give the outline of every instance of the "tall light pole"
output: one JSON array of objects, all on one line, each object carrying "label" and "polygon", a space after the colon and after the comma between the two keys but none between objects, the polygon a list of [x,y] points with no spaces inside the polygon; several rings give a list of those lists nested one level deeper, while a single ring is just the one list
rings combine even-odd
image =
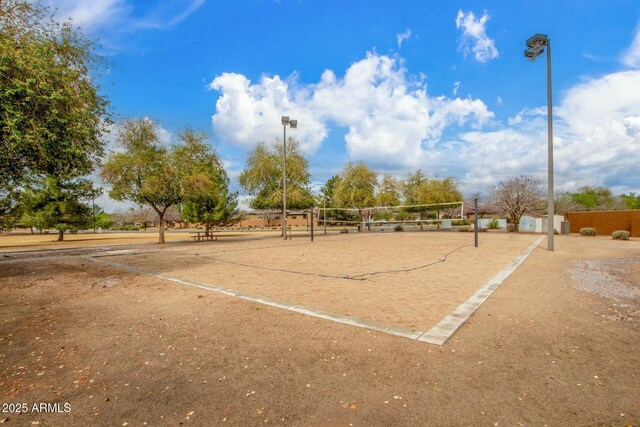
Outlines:
[{"label": "tall light pole", "polygon": [[283,126],[284,133],[283,140],[283,219],[282,223],[283,231],[283,240],[287,240],[287,227],[286,204],[286,158],[287,154],[286,145],[286,129],[288,124],[292,129],[297,128],[297,120],[290,120],[288,116],[281,116],[281,122]]},{"label": "tall light pole", "polygon": [[552,90],[551,67],[551,48],[550,39],[545,34],[535,34],[526,41],[527,48],[524,52],[525,57],[533,61],[546,50],[547,62],[547,92],[548,114],[548,204],[547,227],[547,239],[549,251],[554,251],[554,209],[553,154],[553,138],[552,115]]}]

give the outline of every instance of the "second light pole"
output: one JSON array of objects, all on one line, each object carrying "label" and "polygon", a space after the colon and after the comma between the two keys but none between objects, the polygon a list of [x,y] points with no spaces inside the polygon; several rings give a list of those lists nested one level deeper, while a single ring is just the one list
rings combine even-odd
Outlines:
[{"label": "second light pole", "polygon": [[288,125],[293,129],[297,128],[297,120],[290,119],[288,116],[282,116],[281,121],[283,128],[284,133],[283,140],[283,219],[282,223],[283,235],[283,240],[287,240],[287,225],[286,202],[286,159],[287,155],[286,144],[286,129]]},{"label": "second light pole", "polygon": [[546,50],[547,62],[547,99],[548,131],[548,190],[547,194],[548,198],[547,233],[548,251],[554,251],[554,225],[555,221],[554,194],[553,150],[552,88],[551,71],[551,43],[547,35],[538,33],[526,40],[527,49],[523,52],[526,57],[533,61]]}]

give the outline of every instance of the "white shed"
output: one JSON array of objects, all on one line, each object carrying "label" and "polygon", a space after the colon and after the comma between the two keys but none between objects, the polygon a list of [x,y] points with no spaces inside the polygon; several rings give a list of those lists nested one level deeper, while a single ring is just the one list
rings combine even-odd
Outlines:
[{"label": "white shed", "polygon": [[[547,233],[547,216],[534,216],[524,215],[520,218],[519,227],[520,231],[540,233]],[[561,224],[564,220],[564,216],[560,215],[554,215],[554,229],[560,232]]]}]

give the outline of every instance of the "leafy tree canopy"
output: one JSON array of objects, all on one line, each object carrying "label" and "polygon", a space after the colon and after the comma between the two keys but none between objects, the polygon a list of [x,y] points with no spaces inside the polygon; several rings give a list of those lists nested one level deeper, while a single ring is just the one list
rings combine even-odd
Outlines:
[{"label": "leafy tree canopy", "polygon": [[120,125],[118,140],[124,151],[111,154],[101,171],[101,175],[104,181],[111,185],[109,196],[115,200],[122,201],[128,200],[138,204],[145,204],[151,207],[157,214],[160,222],[159,233],[159,242],[164,244],[164,217],[168,208],[182,201],[184,193],[180,172],[185,167],[176,154],[175,147],[169,149],[161,144],[158,137],[157,124],[147,119],[125,121]]},{"label": "leafy tree canopy", "polygon": [[382,179],[378,185],[376,191],[376,199],[379,206],[396,206],[401,204],[401,185],[393,176],[386,174]]},{"label": "leafy tree canopy", "polygon": [[203,223],[208,231],[210,227],[227,225],[237,220],[237,193],[229,193],[229,179],[223,167],[215,150],[205,143],[206,134],[188,129],[178,136],[184,144],[177,148],[176,154],[178,163],[178,167],[182,174],[184,185],[185,197],[181,207],[181,213],[184,219],[191,222]]},{"label": "leafy tree canopy", "polygon": [[47,175],[52,177],[71,178],[82,176],[91,172],[103,153],[103,144],[99,138],[108,124],[107,99],[101,95],[89,72],[98,62],[91,43],[70,22],[58,23],[49,18],[49,10],[38,2],[23,0],[2,0],[0,4],[0,127],[0,190],[10,186],[19,187],[35,176]]},{"label": "leafy tree canopy", "polygon": [[[404,204],[410,205],[436,204],[441,203],[445,204],[440,209],[447,207],[446,203],[462,201],[463,197],[457,187],[457,182],[453,177],[449,177],[441,179],[437,178],[427,178],[420,169],[414,173],[409,175],[403,186],[403,193],[405,197]],[[413,210],[424,210],[424,208],[417,208]],[[436,210],[437,206],[432,210]]]},{"label": "leafy tree canopy", "polygon": [[96,213],[94,222],[96,227],[99,227],[103,229],[107,229],[111,227],[116,224],[115,214],[110,214],[103,212],[101,209],[100,212]]},{"label": "leafy tree canopy", "polygon": [[157,215],[160,223],[159,232],[159,242],[164,243],[164,227],[166,217],[174,206],[183,204],[183,216],[188,215],[191,220],[211,224],[227,222],[235,211],[237,203],[235,194],[229,194],[228,187],[229,180],[216,153],[206,142],[206,134],[188,129],[178,135],[179,144],[167,147],[159,141],[157,127],[155,123],[147,119],[125,121],[120,126],[119,141],[124,151],[111,154],[101,172],[103,179],[111,185],[110,197],[120,201],[127,200],[150,206]]},{"label": "leafy tree canopy", "polygon": [[[448,177],[441,179],[435,178],[429,180],[421,186],[421,193],[426,204],[433,204],[434,206],[429,209],[439,211],[443,209],[447,209],[451,207],[448,203],[463,201],[462,195],[458,189],[456,180],[452,177]],[[439,206],[438,204],[443,204]]]},{"label": "leafy tree canopy", "polygon": [[410,174],[403,184],[402,189],[403,194],[404,198],[404,203],[407,205],[412,205],[425,204],[424,199],[424,194],[421,190],[422,186],[429,180],[427,178],[419,168],[415,173]]},{"label": "leafy tree canopy", "polygon": [[612,194],[611,190],[605,187],[593,187],[585,186],[578,189],[578,192],[571,194],[572,199],[578,206],[584,210],[610,210],[623,208],[623,206],[619,199]]},{"label": "leafy tree canopy", "polygon": [[350,161],[345,167],[342,173],[334,194],[336,207],[357,208],[364,208],[376,206],[375,189],[377,185],[377,180],[376,173],[363,162],[354,163]]},{"label": "leafy tree canopy", "polygon": [[334,204],[335,194],[336,189],[341,179],[339,175],[334,175],[326,181],[322,188],[320,189],[321,199],[318,200],[321,205],[324,201],[325,206],[331,206]]},{"label": "leafy tree canopy", "polygon": [[81,201],[93,189],[91,181],[84,179],[64,180],[54,177],[48,176],[42,183],[34,188],[30,188],[23,191],[20,198],[23,206],[23,213],[21,222],[25,225],[42,229],[52,228],[59,231],[58,241],[63,241],[65,231],[76,231],[88,228],[92,223],[92,208]]},{"label": "leafy tree canopy", "polygon": [[146,204],[152,207],[156,213],[163,215],[167,208],[181,201],[182,191],[178,168],[179,162],[175,162],[175,152],[161,144],[158,137],[157,126],[153,121],[146,119],[125,121],[120,126],[118,140],[124,151],[111,154],[101,171],[102,178],[111,185],[109,196],[115,200],[120,201],[128,200],[140,204]]},{"label": "leafy tree canopy", "polygon": [[[284,145],[279,141],[270,146],[265,143],[258,144],[251,152],[247,161],[247,166],[239,177],[240,185],[253,196],[250,205],[253,209],[261,209],[270,210],[282,208],[283,198],[283,188],[282,184],[283,174]],[[286,174],[287,178],[287,208],[294,209],[304,209],[313,206],[314,199],[310,189],[310,174],[308,168],[308,162],[299,151],[299,145],[295,139],[289,138],[287,144]]]},{"label": "leafy tree canopy", "polygon": [[624,205],[627,209],[640,209],[640,195],[636,196],[635,193],[632,192],[628,194],[622,194],[620,197]]}]

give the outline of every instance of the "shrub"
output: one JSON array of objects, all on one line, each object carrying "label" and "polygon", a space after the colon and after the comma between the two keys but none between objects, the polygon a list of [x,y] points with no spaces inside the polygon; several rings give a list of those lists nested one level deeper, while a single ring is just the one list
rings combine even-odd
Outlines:
[{"label": "shrub", "polygon": [[404,231],[403,227],[401,226],[403,225],[397,225],[394,227],[394,231],[396,232],[400,232]]},{"label": "shrub", "polygon": [[395,219],[401,221],[405,220],[410,219],[410,215],[406,212],[400,212],[395,215]]},{"label": "shrub", "polygon": [[137,226],[133,225],[118,225],[120,226],[115,226],[111,228],[111,230],[118,231],[139,231],[141,228]]},{"label": "shrub", "polygon": [[[469,227],[462,227],[457,230],[460,232],[472,232],[473,230],[473,228]],[[487,232],[487,229],[485,228],[480,228],[479,226],[478,230],[479,234],[481,232]]]},{"label": "shrub", "polygon": [[392,218],[392,214],[384,212],[378,212],[374,214],[373,219],[376,220],[388,220]]},{"label": "shrub", "polygon": [[499,227],[499,223],[496,219],[492,219],[488,224],[488,228],[491,229],[498,229]]},{"label": "shrub", "polygon": [[596,229],[591,227],[584,227],[580,229],[580,235],[583,236],[596,236]]},{"label": "shrub", "polygon": [[508,223],[507,226],[507,231],[509,232],[513,232],[515,231],[515,227],[513,223]]},{"label": "shrub", "polygon": [[346,234],[349,233],[348,229],[346,228],[344,228],[340,230],[341,235],[342,234]]},{"label": "shrub", "polygon": [[616,240],[629,240],[630,236],[630,232],[625,230],[617,230],[612,233],[612,238]]}]

